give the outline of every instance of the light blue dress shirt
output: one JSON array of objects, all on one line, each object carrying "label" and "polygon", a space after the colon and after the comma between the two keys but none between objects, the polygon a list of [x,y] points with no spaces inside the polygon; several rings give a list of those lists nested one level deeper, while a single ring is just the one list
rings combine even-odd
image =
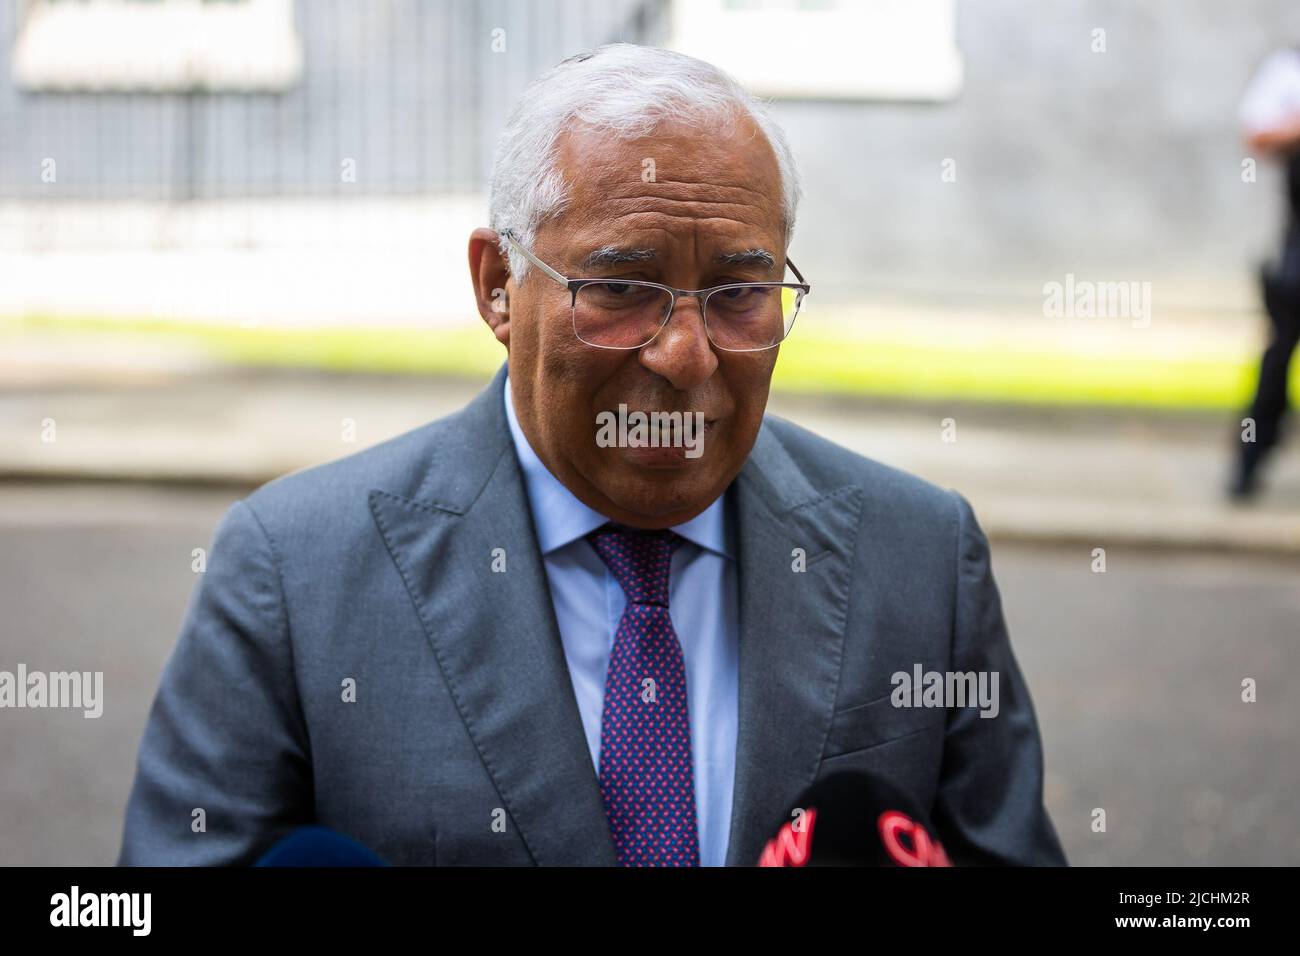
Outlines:
[{"label": "light blue dress shirt", "polygon": [[[685,663],[701,865],[722,866],[725,862],[732,808],[738,719],[738,634],[737,567],[723,496],[691,521],[672,527],[685,541],[674,553],[670,569],[669,606]],[[599,775],[600,734],[606,673],[614,637],[627,600],[624,591],[584,536],[609,520],[577,499],[540,461],[517,422],[508,377],[505,384],[505,404],[509,426],[524,479],[564,651],[591,756]]]}]

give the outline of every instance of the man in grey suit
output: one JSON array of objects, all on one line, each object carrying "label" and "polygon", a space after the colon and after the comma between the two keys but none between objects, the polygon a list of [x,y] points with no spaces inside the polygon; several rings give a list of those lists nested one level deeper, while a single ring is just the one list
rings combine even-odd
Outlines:
[{"label": "man in grey suit", "polygon": [[[1042,750],[1030,697],[1010,647],[984,535],[964,498],[852,453],[764,412],[773,365],[809,288],[785,255],[800,191],[788,144],[762,106],[709,64],[665,51],[616,44],[564,62],[532,84],[510,118],[495,156],[489,228],[470,236],[469,261],[480,313],[509,356],[493,382],[465,410],[356,455],[275,481],[233,506],[223,519],[149,718],[126,816],[122,864],[249,864],[295,827],[315,823],[351,836],[394,864],[752,865],[801,792],[836,769],[880,774],[927,809],[951,857],[974,863],[1059,864],[1066,862],[1042,802]],[[969,676],[995,692],[983,705],[901,687],[913,674]]]}]

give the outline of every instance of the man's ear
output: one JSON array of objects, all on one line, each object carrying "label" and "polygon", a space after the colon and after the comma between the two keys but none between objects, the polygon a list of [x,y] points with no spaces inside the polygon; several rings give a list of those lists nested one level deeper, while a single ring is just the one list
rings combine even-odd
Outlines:
[{"label": "man's ear", "polygon": [[479,227],[472,232],[468,247],[468,258],[478,311],[499,341],[509,349],[510,296],[515,287],[509,273],[508,260],[500,254],[497,232],[485,227]]}]

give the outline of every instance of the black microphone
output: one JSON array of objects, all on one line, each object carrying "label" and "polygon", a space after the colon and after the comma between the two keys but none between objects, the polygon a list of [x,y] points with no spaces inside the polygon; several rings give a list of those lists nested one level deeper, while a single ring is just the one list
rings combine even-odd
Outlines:
[{"label": "black microphone", "polygon": [[858,771],[839,771],[816,781],[793,806],[763,850],[758,867],[863,866],[946,867],[953,866],[924,811],[916,802],[880,776]]},{"label": "black microphone", "polygon": [[360,843],[327,828],[316,826],[305,826],[294,831],[271,847],[254,865],[260,867],[371,867],[388,866],[386,862]]}]

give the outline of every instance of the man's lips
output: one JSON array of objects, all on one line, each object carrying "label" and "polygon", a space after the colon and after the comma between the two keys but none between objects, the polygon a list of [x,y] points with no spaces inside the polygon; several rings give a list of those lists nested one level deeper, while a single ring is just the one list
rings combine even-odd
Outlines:
[{"label": "man's lips", "polygon": [[[672,419],[665,419],[659,422],[657,426],[653,424],[654,419],[650,417],[651,413],[641,413],[644,417],[644,428],[648,431],[657,429],[662,432],[673,432],[680,426],[675,426]],[[717,419],[704,418],[702,425],[702,430],[696,430],[694,434],[706,434],[716,425]],[[697,428],[693,419],[688,427],[684,424],[687,416],[693,416],[694,413],[682,413],[681,427]],[[628,416],[629,421],[635,421],[631,416],[637,413],[629,411]],[[655,414],[664,415],[665,413],[652,413]]]},{"label": "man's lips", "polygon": [[604,410],[597,417],[596,445],[602,448],[616,448],[640,464],[655,467],[679,467],[702,456],[719,421],[716,416],[709,416],[701,411],[675,411],[630,409],[624,403],[617,412]]},{"label": "man's lips", "polygon": [[[658,416],[666,421],[671,421],[674,416],[683,421],[688,418],[693,420],[699,411],[666,411],[659,409],[648,411],[637,409],[628,409],[625,414],[629,419],[633,416],[643,417],[646,422],[654,420],[654,416]],[[703,421],[707,425],[711,425],[719,420],[720,416],[710,416],[706,414]],[[619,412],[617,408],[602,410],[617,416]]]},{"label": "man's lips", "polygon": [[[664,423],[670,422],[675,419],[683,422],[689,419],[693,424],[699,411],[667,411],[659,409],[649,411],[629,408],[621,414],[629,421],[640,420],[649,423],[658,420]],[[718,422],[722,416],[705,414],[703,421],[706,426],[710,426]],[[600,409],[597,416],[604,415],[620,416],[620,411],[617,406],[611,409]]]}]

